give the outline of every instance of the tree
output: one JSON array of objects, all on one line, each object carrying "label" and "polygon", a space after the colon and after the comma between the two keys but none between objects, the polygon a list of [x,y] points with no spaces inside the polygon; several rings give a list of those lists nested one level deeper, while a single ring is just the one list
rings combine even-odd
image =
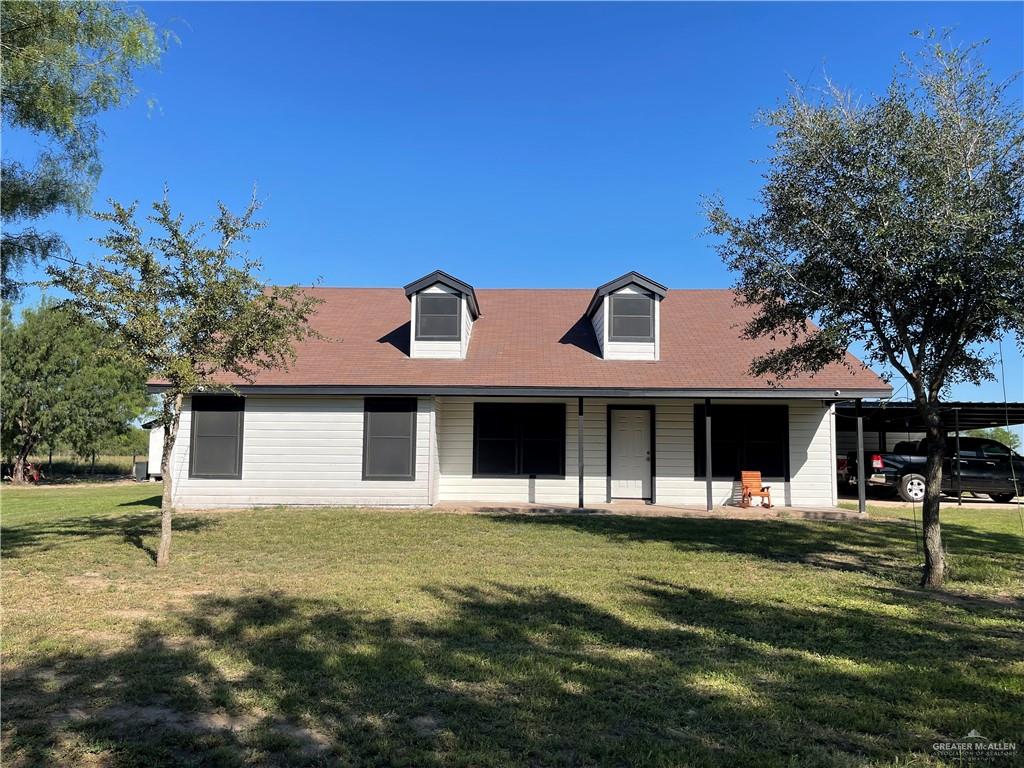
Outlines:
[{"label": "tree", "polygon": [[923,507],[925,563],[921,585],[938,588],[943,582],[944,562],[939,516],[939,499],[947,430],[939,404],[951,383],[991,380],[993,360],[985,345],[1008,335],[1024,338],[1024,225],[1022,221],[1024,121],[1010,81],[996,83],[977,57],[978,46],[952,47],[931,33],[917,63],[905,56],[885,93],[862,102],[830,84],[815,101],[797,89],[783,105],[763,115],[763,122],[777,131],[759,199],[762,210],[744,220],[730,215],[720,199],[708,200],[709,231],[719,237],[717,247],[726,264],[738,273],[735,288],[740,300],[757,308],[745,335],[778,339],[781,344],[752,363],[751,372],[783,379],[799,372],[814,373],[829,363],[844,362],[843,353],[852,342],[861,344],[867,360],[890,367],[906,380],[927,430],[926,492]]},{"label": "tree", "polygon": [[1020,439],[1018,435],[1006,427],[991,427],[993,428],[975,429],[970,430],[966,433],[970,436],[988,439],[996,441],[1014,450],[1018,450],[1020,446]]},{"label": "tree", "polygon": [[319,302],[296,286],[267,287],[254,276],[261,264],[236,248],[262,225],[254,219],[259,205],[254,197],[242,215],[233,215],[223,203],[211,227],[198,223],[186,225],[182,216],[174,214],[166,194],[146,220],[160,232],[147,238],[136,218],[136,205],[127,206],[111,201],[111,210],[94,216],[110,225],[109,234],[95,241],[107,252],[94,263],[51,264],[47,269],[54,283],[72,293],[71,303],[84,315],[100,323],[117,342],[119,351],[163,384],[163,398],[157,422],[163,426],[161,532],[156,565],[165,566],[169,561],[172,528],[173,496],[171,459],[184,398],[199,390],[231,390],[231,382],[250,380],[259,370],[286,367],[295,360],[293,342],[318,335],[307,325]]},{"label": "tree", "polygon": [[54,232],[40,232],[31,227],[13,232],[12,222],[36,219],[61,209],[78,214],[85,213],[100,170],[98,147],[99,130],[94,119],[98,113],[122,104],[135,94],[133,69],[157,63],[166,41],[141,11],[121,4],[102,2],[54,2],[50,0],[23,0],[5,4],[0,19],[0,96],[3,124],[47,140],[43,150],[33,162],[25,163],[5,158],[0,169],[0,214],[4,230],[0,244],[0,291],[5,299],[16,298],[21,288],[14,275],[27,260],[37,262],[64,251],[63,240]]},{"label": "tree", "polygon": [[75,454],[84,459],[94,459],[104,446],[122,439],[134,429],[133,422],[150,405],[146,391],[144,370],[135,362],[119,360],[107,351],[103,364],[83,370],[69,382],[70,396],[76,406],[70,414],[61,437]]},{"label": "tree", "polygon": [[127,430],[146,405],[145,379],[138,368],[123,365],[113,354],[109,340],[98,326],[70,310],[51,303],[43,303],[39,308],[26,310],[20,323],[13,323],[9,307],[5,307],[2,318],[2,339],[4,363],[0,377],[2,384],[0,425],[4,454],[12,459],[12,483],[24,482],[27,458],[41,446],[68,442],[82,455],[83,447],[97,444],[100,440]]},{"label": "tree", "polygon": [[125,456],[134,455],[139,456],[148,454],[149,438],[149,431],[133,424],[125,432],[108,437],[98,447],[99,452],[106,455]]}]

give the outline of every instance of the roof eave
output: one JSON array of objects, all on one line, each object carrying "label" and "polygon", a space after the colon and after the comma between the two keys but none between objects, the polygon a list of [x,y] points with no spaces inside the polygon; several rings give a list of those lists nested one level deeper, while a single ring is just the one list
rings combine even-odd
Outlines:
[{"label": "roof eave", "polygon": [[[609,397],[624,398],[731,398],[814,399],[833,401],[862,398],[884,398],[892,395],[891,387],[862,387],[837,390],[833,387],[799,387],[727,388],[705,387],[677,388],[640,387],[636,388],[607,387],[438,385],[369,385],[311,384],[307,385],[236,385],[231,388],[243,395],[340,395],[361,396],[370,395],[479,396]],[[158,383],[148,383],[147,388],[152,395],[163,391],[167,385]]]},{"label": "roof eave", "polygon": [[586,311],[586,316],[591,316],[605,296],[631,284],[635,284],[656,295],[660,299],[664,299],[668,291],[667,287],[635,271],[631,271],[604,284],[596,289]]},{"label": "roof eave", "polygon": [[465,295],[469,304],[470,311],[474,319],[478,318],[481,314],[474,288],[470,285],[456,278],[441,270],[435,271],[404,286],[405,295],[411,300],[412,295],[432,285],[440,283]]}]

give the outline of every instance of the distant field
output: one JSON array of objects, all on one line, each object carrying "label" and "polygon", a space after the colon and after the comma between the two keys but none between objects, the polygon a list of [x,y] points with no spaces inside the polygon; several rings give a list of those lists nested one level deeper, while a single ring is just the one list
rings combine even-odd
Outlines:
[{"label": "distant field", "polygon": [[[95,466],[90,462],[69,454],[53,454],[51,467],[49,455],[44,454],[30,457],[30,461],[40,467],[47,479],[56,480],[63,478],[71,478],[87,480],[91,477],[100,477],[107,480],[112,476],[131,476],[133,469],[133,457],[129,455],[97,455]],[[136,461],[148,459],[147,454],[139,454],[134,457]]]}]

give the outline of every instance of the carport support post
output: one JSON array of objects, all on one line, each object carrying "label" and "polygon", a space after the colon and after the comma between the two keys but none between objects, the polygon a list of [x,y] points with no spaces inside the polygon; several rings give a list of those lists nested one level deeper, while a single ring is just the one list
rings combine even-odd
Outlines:
[{"label": "carport support post", "polygon": [[857,450],[858,454],[857,469],[858,499],[858,510],[860,515],[866,515],[866,493],[865,466],[864,431],[862,405],[862,400],[857,398],[856,404],[857,440]]},{"label": "carport support post", "polygon": [[713,500],[712,467],[712,441],[711,430],[712,426],[711,411],[711,398],[705,398],[705,462],[706,484],[706,508],[708,512],[712,511],[714,505]]},{"label": "carport support post", "polygon": [[583,435],[584,423],[584,412],[583,397],[578,397],[578,405],[577,442],[578,464],[578,508],[584,509],[584,439]]},{"label": "carport support post", "polygon": [[960,462],[960,441],[959,408],[954,408],[955,446],[955,456],[953,464],[955,467],[954,472],[956,480],[956,484],[958,501],[958,506],[962,506],[962,479],[961,474],[962,466]]}]

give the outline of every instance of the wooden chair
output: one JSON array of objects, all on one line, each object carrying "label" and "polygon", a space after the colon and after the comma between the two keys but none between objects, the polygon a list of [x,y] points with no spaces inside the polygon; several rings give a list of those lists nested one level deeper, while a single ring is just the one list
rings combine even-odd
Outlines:
[{"label": "wooden chair", "polygon": [[772,506],[770,494],[770,488],[762,483],[761,471],[741,471],[741,481],[742,489],[740,506],[745,508],[750,506],[753,497],[757,496],[761,498],[761,506],[771,508]]}]

